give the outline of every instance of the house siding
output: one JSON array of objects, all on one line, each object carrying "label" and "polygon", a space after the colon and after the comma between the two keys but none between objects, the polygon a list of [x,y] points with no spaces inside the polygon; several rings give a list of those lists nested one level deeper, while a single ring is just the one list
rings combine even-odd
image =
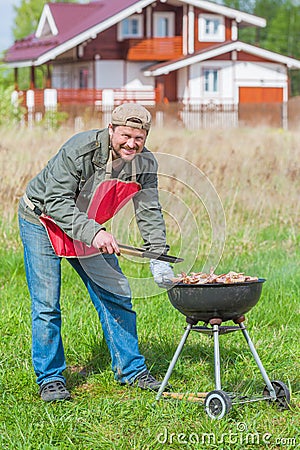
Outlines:
[{"label": "house siding", "polygon": [[[248,87],[267,88],[271,87],[283,89],[287,83],[287,76],[285,68],[277,64],[270,64],[250,62],[211,60],[192,65],[192,66],[179,70],[177,96],[186,103],[196,104],[203,102],[214,102],[226,104],[238,103],[239,99],[239,87]],[[219,69],[219,91],[215,93],[204,93],[203,69]],[[279,93],[276,98],[280,98]]]}]

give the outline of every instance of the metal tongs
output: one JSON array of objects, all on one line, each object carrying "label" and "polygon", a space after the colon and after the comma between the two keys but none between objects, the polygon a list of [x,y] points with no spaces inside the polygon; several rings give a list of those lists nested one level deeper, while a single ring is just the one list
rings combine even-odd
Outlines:
[{"label": "metal tongs", "polygon": [[178,263],[184,261],[184,259],[169,255],[165,254],[155,253],[157,252],[148,251],[142,248],[139,248],[126,245],[118,243],[118,247],[119,247],[121,253],[139,257],[144,258],[156,259],[162,261],[164,261],[172,263]]}]

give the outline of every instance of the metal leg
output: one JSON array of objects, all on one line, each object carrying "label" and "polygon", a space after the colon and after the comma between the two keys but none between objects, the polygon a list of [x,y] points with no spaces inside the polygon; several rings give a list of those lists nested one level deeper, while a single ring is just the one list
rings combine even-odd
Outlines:
[{"label": "metal leg", "polygon": [[192,328],[192,325],[188,323],[188,324],[179,344],[175,353],[168,368],[167,372],[161,385],[156,397],[156,400],[159,400],[166,386],[176,363],[179,357],[185,343],[190,332]]},{"label": "metal leg", "polygon": [[238,323],[239,327],[240,327],[247,342],[251,352],[254,358],[263,378],[268,388],[270,395],[272,399],[276,400],[276,393],[266,372],[263,366],[258,354],[250,337],[243,323]]},{"label": "metal leg", "polygon": [[217,324],[213,325],[214,346],[214,359],[215,379],[215,389],[217,390],[221,390],[221,386],[220,367],[220,361],[219,340],[219,326],[220,325]]}]

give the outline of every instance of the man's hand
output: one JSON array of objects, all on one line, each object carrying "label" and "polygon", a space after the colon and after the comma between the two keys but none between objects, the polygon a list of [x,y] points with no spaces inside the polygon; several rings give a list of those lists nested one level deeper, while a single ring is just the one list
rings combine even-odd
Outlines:
[{"label": "man's hand", "polygon": [[98,249],[102,253],[111,254],[115,253],[120,256],[120,250],[118,246],[117,242],[112,234],[109,233],[104,230],[100,230],[96,235],[93,240],[92,242],[92,246]]},{"label": "man's hand", "polygon": [[155,281],[159,287],[163,288],[167,288],[166,289],[172,285],[172,279],[174,278],[174,274],[172,269],[169,263],[163,261],[152,259],[150,261],[150,268]]}]

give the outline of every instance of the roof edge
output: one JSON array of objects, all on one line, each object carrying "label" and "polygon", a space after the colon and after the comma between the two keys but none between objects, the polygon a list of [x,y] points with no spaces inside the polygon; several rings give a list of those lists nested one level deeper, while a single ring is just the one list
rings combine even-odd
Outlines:
[{"label": "roof edge", "polygon": [[211,2],[204,0],[179,0],[184,3],[192,5],[206,10],[224,15],[230,18],[234,19],[239,23],[243,22],[246,24],[263,28],[266,26],[266,19],[244,12],[222,5]]},{"label": "roof edge", "polygon": [[52,15],[50,8],[48,4],[45,4],[38,25],[35,35],[36,38],[40,38],[42,35],[43,29],[47,21],[49,25],[52,33],[55,37],[58,33],[58,30],[56,26],[55,21]]},{"label": "roof edge", "polygon": [[175,70],[178,70],[189,65],[207,60],[231,51],[243,51],[263,58],[272,60],[275,62],[286,65],[290,69],[300,69],[300,60],[289,57],[264,49],[239,41],[235,41],[212,49],[208,49],[186,57],[160,65],[152,65],[153,69],[149,69],[142,72],[146,76],[157,76],[166,74]]},{"label": "roof edge", "polygon": [[41,65],[49,61],[54,59],[61,54],[73,48],[73,47],[82,43],[88,39],[93,38],[98,34],[113,26],[122,20],[147,6],[151,4],[155,0],[140,0],[140,1],[121,11],[103,22],[88,29],[84,32],[76,36],[51,50],[45,53],[35,60],[34,65],[37,66]]}]

